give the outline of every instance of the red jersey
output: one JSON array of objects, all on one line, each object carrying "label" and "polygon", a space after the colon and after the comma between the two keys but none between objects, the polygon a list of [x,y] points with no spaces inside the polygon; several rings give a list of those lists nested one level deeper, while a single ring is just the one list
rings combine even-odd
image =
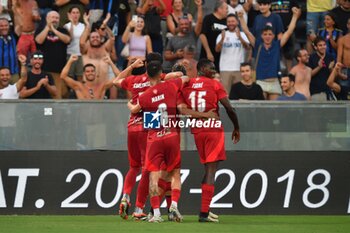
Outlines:
[{"label": "red jersey", "polygon": [[162,82],[154,86],[149,88],[146,92],[139,96],[139,103],[143,111],[150,112],[156,112],[159,110],[163,117],[166,116],[170,119],[175,119],[177,111],[176,112],[177,106],[177,100],[178,92],[182,87],[182,80],[178,78],[178,79],[169,80],[169,81]]},{"label": "red jersey", "polygon": [[[146,73],[141,75],[133,75],[129,76],[122,81],[121,83],[121,87],[126,90],[130,91],[132,94],[132,102],[133,104],[137,104],[137,100],[140,94],[141,94],[147,90],[150,86],[150,82],[148,77]],[[142,122],[143,114],[141,113],[137,113],[135,114],[131,114],[130,117],[128,124],[128,127],[139,122]]]},{"label": "red jersey", "polygon": [[[220,99],[227,98],[227,94],[222,84],[216,80],[209,78],[200,76],[196,78],[191,78],[189,82],[182,90],[182,98],[185,103],[194,110],[200,112],[207,112],[212,109],[216,109],[216,113],[219,114],[219,108],[218,103]],[[198,128],[193,128],[192,131],[194,134],[197,130],[201,130]]]}]

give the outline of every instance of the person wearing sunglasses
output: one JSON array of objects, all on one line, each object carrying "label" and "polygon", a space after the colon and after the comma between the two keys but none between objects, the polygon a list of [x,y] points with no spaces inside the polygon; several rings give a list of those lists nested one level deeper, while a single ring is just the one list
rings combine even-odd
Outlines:
[{"label": "person wearing sunglasses", "polygon": [[20,93],[20,98],[31,99],[49,99],[57,97],[57,89],[54,83],[53,78],[51,74],[43,71],[42,66],[44,62],[44,54],[40,51],[36,51],[31,55],[30,63],[32,68],[28,73],[28,80],[23,88]]}]

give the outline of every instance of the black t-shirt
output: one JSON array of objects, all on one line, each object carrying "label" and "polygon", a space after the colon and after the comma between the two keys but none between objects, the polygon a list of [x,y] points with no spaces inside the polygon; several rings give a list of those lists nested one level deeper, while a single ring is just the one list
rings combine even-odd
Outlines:
[{"label": "black t-shirt", "polygon": [[234,100],[244,99],[249,100],[264,100],[263,92],[261,87],[255,83],[254,83],[251,85],[245,85],[241,82],[239,82],[237,83],[232,85],[229,97],[229,99]]},{"label": "black t-shirt", "polygon": [[[215,64],[218,71],[219,67],[220,53],[215,52],[216,40],[217,37],[226,26],[226,19],[220,19],[216,18],[214,14],[210,14],[205,16],[203,20],[203,24],[201,34],[205,35],[207,39],[209,47],[215,59]],[[205,50],[202,45],[201,53],[200,54],[200,58],[207,58],[207,56]]]},{"label": "black t-shirt", "polygon": [[336,17],[336,23],[338,27],[338,28],[342,30],[344,35],[348,32],[347,25],[348,18],[350,18],[350,12],[344,11],[341,7],[337,7],[330,11],[333,12]]},{"label": "black t-shirt", "polygon": [[292,16],[292,10],[291,12],[292,7],[297,7],[298,5],[297,1],[295,0],[282,0],[284,1],[279,0],[275,0],[271,2],[271,9],[270,7],[271,12],[279,14],[281,16],[283,23],[285,31],[286,30],[291,20]]},{"label": "black t-shirt", "polygon": [[[333,60],[332,56],[331,55],[327,53],[324,59],[324,65],[321,69],[316,75],[311,78],[310,87],[310,91],[311,95],[323,92],[329,92],[329,89],[327,85],[327,80],[330,74],[329,65]],[[316,68],[320,59],[320,58],[317,53],[313,53],[310,57],[308,66],[312,69]]]},{"label": "black t-shirt", "polygon": [[53,8],[54,4],[55,1],[53,0],[36,0],[37,3],[39,8]]},{"label": "black t-shirt", "polygon": [[[43,52],[44,56],[44,63],[42,67],[42,69],[49,72],[60,73],[64,66],[65,66],[66,62],[67,53],[66,52],[67,48],[67,44],[63,43],[54,33],[50,31],[47,36],[43,44],[40,44],[42,45],[37,44],[37,49],[41,50]],[[58,31],[64,34],[69,35],[68,31],[65,29],[61,27],[57,28]],[[40,27],[36,30],[35,35],[36,36],[44,29],[45,25]]]},{"label": "black t-shirt", "polygon": [[[26,83],[25,86],[28,89],[34,88],[40,80],[46,77],[47,76],[49,80],[49,85],[54,85],[54,81],[51,75],[51,74],[43,72],[40,74],[34,74],[30,71],[29,73],[28,71],[28,78]],[[25,98],[30,99],[50,99],[52,98],[50,94],[45,87],[42,86],[39,90],[32,95]]]}]

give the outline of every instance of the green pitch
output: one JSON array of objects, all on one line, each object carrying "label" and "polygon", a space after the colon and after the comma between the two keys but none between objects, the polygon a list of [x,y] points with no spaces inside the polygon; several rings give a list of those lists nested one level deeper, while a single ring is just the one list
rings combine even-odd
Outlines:
[{"label": "green pitch", "polygon": [[222,215],[220,218],[220,223],[198,223],[198,216],[186,216],[183,223],[166,222],[160,223],[135,222],[131,220],[126,221],[119,218],[119,216],[0,216],[0,233],[83,233],[115,233],[119,232],[128,233],[135,233],[148,232],[155,233],[159,232],[166,233],[185,233],[190,232],[203,233],[207,232],[214,233],[228,232],[239,233],[350,233],[350,216],[248,216]]}]

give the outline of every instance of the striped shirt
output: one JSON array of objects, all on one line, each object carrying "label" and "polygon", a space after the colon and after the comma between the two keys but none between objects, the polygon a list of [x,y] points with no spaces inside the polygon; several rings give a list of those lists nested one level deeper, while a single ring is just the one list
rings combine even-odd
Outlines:
[{"label": "striped shirt", "polygon": [[8,67],[10,68],[11,74],[18,74],[19,70],[17,59],[16,46],[16,41],[13,35],[8,35],[10,36],[0,36],[0,66]]}]

